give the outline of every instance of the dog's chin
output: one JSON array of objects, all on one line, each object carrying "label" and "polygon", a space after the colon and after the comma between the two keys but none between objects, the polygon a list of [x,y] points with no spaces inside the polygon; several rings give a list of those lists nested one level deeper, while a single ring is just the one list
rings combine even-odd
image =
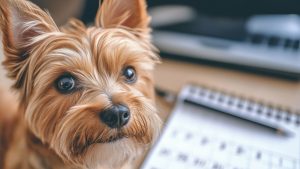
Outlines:
[{"label": "dog's chin", "polygon": [[89,146],[87,151],[85,155],[84,165],[86,168],[93,169],[103,168],[112,169],[119,168],[128,162],[132,161],[135,157],[140,155],[144,151],[147,146],[146,144],[137,143],[133,138],[131,138],[123,136],[116,136],[116,137],[106,140],[108,141],[96,143]]}]

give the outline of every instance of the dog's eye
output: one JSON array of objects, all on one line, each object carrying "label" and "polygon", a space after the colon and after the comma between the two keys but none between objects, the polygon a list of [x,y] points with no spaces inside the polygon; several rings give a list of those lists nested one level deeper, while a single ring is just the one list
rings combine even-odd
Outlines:
[{"label": "dog's eye", "polygon": [[56,81],[56,87],[59,92],[63,94],[67,94],[75,90],[76,82],[74,78],[70,75],[66,75],[59,77]]},{"label": "dog's eye", "polygon": [[137,77],[136,78],[136,73],[133,67],[129,66],[130,67],[126,67],[123,71],[123,76],[125,77],[125,81],[128,83],[134,83],[136,81]]}]

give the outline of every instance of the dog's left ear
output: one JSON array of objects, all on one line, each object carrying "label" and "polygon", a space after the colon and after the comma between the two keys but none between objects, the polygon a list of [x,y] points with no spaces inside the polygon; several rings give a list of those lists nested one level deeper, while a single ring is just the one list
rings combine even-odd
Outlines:
[{"label": "dog's left ear", "polygon": [[16,81],[15,87],[21,87],[18,85],[22,84],[22,79],[24,79],[24,74],[26,69],[24,69],[25,63],[29,56],[28,55],[38,42],[40,36],[50,32],[59,31],[56,25],[48,13],[43,11],[37,6],[30,2],[26,0],[0,0],[0,26],[2,33],[2,38],[4,52],[6,56],[4,63],[5,66],[8,71],[8,76]]},{"label": "dog's left ear", "polygon": [[144,32],[147,32],[149,26],[150,18],[147,13],[146,7],[146,1],[144,0],[103,0],[105,1],[101,4],[99,9],[95,20],[96,26],[106,28],[113,28],[123,26],[121,27],[126,27]]}]

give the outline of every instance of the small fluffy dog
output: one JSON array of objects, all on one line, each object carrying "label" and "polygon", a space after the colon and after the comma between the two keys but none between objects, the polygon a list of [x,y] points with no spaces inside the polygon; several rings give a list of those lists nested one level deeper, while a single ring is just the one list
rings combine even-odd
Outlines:
[{"label": "small fluffy dog", "polygon": [[[13,88],[19,96],[17,101],[7,101],[6,91],[0,92],[0,168],[7,169],[119,169],[130,163],[154,141],[159,132],[161,121],[155,109],[152,70],[159,59],[150,39],[149,17],[147,14],[145,0],[106,0],[102,3],[95,20],[95,26],[86,28],[83,23],[77,20],[72,20],[64,27],[58,28],[48,13],[43,11],[32,3],[24,0],[0,0],[0,22],[2,33],[5,58],[4,64],[8,75],[14,82]],[[18,107],[17,111],[13,107]]]}]

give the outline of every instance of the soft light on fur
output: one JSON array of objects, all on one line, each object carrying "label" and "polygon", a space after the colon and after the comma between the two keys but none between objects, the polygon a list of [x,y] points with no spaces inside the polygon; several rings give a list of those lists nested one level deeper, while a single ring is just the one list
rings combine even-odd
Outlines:
[{"label": "soft light on fur", "polygon": [[[13,87],[20,97],[13,105],[0,103],[0,130],[0,168],[7,169],[65,169],[86,168],[90,169],[107,168],[115,169],[120,168],[129,163],[152,143],[158,135],[161,123],[155,108],[152,71],[159,59],[150,41],[149,18],[146,11],[146,5],[144,0],[105,0],[97,14],[95,26],[87,28],[80,21],[73,19],[64,27],[58,28],[48,13],[44,12],[35,5],[27,1],[19,0],[0,0],[0,22],[3,35],[3,47],[6,58],[4,62],[8,75],[15,83]],[[120,129],[111,129],[99,119],[99,113],[113,104],[127,104],[130,110],[131,118],[128,124]],[[72,74],[81,88],[69,94],[62,94],[55,89],[55,81],[64,74]],[[137,81],[133,84],[126,83],[121,71],[128,66],[133,67],[137,74]],[[3,111],[8,106],[19,107],[15,110]],[[9,128],[12,133],[8,134],[1,131]],[[5,119],[7,113],[12,115]],[[0,97],[5,97],[1,93]]]}]

